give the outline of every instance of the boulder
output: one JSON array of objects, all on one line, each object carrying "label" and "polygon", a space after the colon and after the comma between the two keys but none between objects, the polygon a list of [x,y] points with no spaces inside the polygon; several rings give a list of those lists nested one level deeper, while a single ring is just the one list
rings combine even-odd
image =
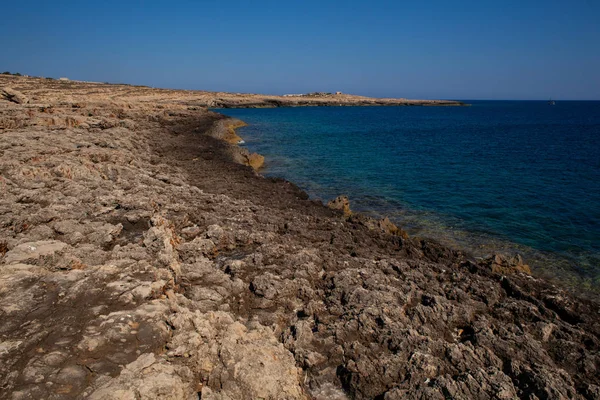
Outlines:
[{"label": "boulder", "polygon": [[21,93],[11,88],[7,87],[0,89],[0,99],[6,100],[18,104],[24,104],[29,102],[28,98]]}]

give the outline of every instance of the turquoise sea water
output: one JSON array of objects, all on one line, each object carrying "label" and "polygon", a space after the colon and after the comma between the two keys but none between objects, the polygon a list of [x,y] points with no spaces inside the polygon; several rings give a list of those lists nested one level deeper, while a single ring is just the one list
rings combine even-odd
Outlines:
[{"label": "turquoise sea water", "polygon": [[480,257],[495,252],[521,253],[537,273],[597,288],[600,284],[600,102],[558,102],[555,106],[533,101],[471,101],[471,107],[328,107],[218,110],[228,115],[242,119],[250,125],[237,131],[245,140],[248,148],[267,157],[264,175],[282,177],[294,182],[313,197],[326,201],[342,193],[349,196],[352,209],[376,215],[387,215],[413,235],[434,238],[444,243],[464,248]]}]

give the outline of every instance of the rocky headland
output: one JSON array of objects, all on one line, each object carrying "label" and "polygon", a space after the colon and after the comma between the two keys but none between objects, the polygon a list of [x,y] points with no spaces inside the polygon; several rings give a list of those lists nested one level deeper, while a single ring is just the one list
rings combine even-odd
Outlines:
[{"label": "rocky headland", "polygon": [[205,107],[264,106],[265,101],[243,100],[231,95],[0,76],[0,393],[1,399],[472,399],[600,399],[600,311],[596,300],[579,298],[532,275],[522,259],[494,255],[481,262],[460,251],[408,236],[388,220],[376,220],[352,213],[351,204],[342,196],[325,207],[285,180],[265,179],[256,172],[263,159],[236,146],[239,122],[210,111]]}]

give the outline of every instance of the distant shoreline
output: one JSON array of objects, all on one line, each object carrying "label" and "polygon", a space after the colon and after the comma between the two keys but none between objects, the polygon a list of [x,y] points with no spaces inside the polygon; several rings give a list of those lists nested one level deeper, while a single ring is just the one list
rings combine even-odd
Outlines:
[{"label": "distant shoreline", "polygon": [[453,107],[470,105],[461,101],[451,100],[431,100],[396,98],[378,98],[341,93],[310,93],[298,95],[273,95],[206,91],[198,90],[169,89],[155,88],[137,85],[79,81],[66,78],[57,79],[3,74],[3,78],[11,81],[18,85],[25,82],[33,82],[37,81],[44,86],[49,86],[62,89],[68,89],[78,87],[95,88],[105,90],[107,86],[124,89],[130,87],[139,90],[143,90],[149,94],[155,95],[159,94],[166,98],[176,98],[192,105],[216,109],[239,108],[267,108],[317,106],[447,106]]}]

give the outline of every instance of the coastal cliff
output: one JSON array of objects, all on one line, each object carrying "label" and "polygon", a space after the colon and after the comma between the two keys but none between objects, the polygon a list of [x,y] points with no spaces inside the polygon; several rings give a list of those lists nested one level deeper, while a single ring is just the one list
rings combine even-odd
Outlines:
[{"label": "coastal cliff", "polygon": [[[459,251],[408,236],[388,220],[379,221],[352,213],[346,199],[340,198],[328,207],[312,200],[292,183],[259,176],[257,157],[236,146],[235,127],[242,123],[205,109],[218,104],[200,92],[162,90],[139,87],[0,77],[0,191],[0,398],[15,399],[155,399],[348,399],[466,399],[600,399],[600,315],[597,301],[577,298],[529,274],[521,259],[510,260],[497,256],[480,262]],[[251,104],[229,100],[218,105]]]}]

